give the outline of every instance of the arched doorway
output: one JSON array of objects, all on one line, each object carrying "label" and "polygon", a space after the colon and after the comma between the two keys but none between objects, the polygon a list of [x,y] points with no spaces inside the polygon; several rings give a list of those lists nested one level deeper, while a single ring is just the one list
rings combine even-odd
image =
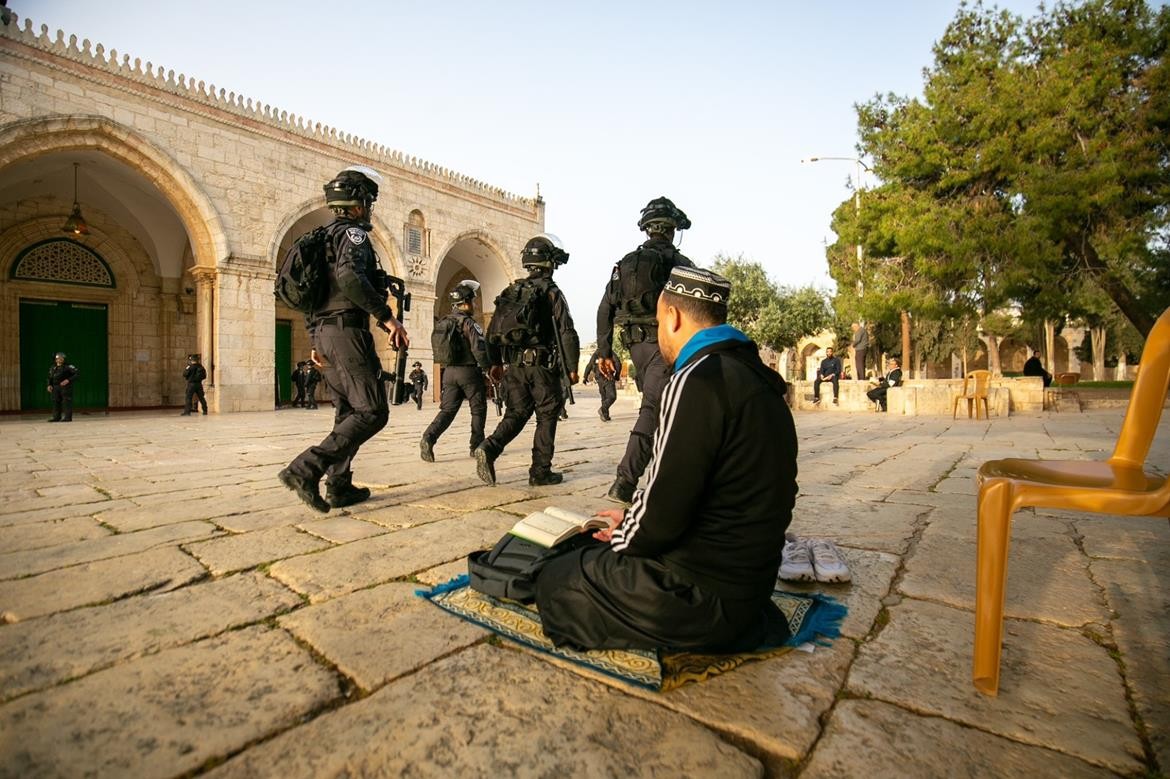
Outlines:
[{"label": "arched doorway", "polygon": [[[182,372],[187,354],[200,351],[197,335],[196,298],[190,271],[196,255],[178,204],[160,186],[161,168],[136,166],[143,156],[97,128],[81,143],[72,129],[54,131],[52,121],[0,127],[0,322],[0,360],[19,369],[0,374],[0,409],[37,409],[44,403],[28,389],[42,383],[54,351],[64,351],[80,371],[75,397],[77,408],[178,406],[183,400]],[[87,227],[86,234],[67,234],[61,230],[76,198]],[[42,127],[48,136],[29,136],[29,126]],[[176,180],[167,172],[162,184]]]}]

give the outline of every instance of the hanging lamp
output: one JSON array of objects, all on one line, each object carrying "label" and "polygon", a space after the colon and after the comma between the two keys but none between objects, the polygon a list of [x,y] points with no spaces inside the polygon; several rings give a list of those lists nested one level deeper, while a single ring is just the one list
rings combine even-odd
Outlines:
[{"label": "hanging lamp", "polygon": [[79,163],[74,162],[74,200],[71,213],[62,228],[62,231],[68,233],[75,235],[88,235],[90,231],[86,222],[82,215],[79,203],[77,197],[77,179]]}]

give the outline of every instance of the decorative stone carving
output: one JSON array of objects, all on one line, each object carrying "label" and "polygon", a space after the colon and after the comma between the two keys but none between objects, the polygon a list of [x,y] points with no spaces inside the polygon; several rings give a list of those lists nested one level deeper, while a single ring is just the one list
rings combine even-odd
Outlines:
[{"label": "decorative stone carving", "polygon": [[67,239],[50,239],[36,244],[24,250],[16,262],[12,276],[15,280],[31,280],[112,288],[116,287],[113,275],[105,261],[94,251],[75,241]]}]

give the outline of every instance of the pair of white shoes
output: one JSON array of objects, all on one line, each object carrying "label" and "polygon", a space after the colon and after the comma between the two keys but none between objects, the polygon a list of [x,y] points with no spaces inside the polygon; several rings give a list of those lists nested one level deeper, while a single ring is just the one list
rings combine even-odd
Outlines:
[{"label": "pair of white shoes", "polygon": [[840,550],[831,540],[820,538],[801,538],[789,533],[782,554],[782,561],[779,571],[779,578],[788,581],[815,581],[827,583],[851,581],[851,576]]}]

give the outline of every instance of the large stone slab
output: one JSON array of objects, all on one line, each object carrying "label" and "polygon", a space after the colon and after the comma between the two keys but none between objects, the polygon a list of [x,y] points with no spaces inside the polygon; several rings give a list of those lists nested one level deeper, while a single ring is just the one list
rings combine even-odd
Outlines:
[{"label": "large stone slab", "polygon": [[1075,514],[1068,512],[1078,533],[1082,536],[1085,553],[1091,557],[1125,559],[1155,562],[1165,570],[1170,564],[1170,524],[1165,518],[1143,517],[1122,517],[1085,514]]},{"label": "large stone slab", "polygon": [[846,546],[875,550],[895,554],[903,554],[915,532],[919,517],[928,514],[929,508],[849,499],[839,492],[834,495],[800,495],[797,500],[789,530],[802,537],[826,537]]},{"label": "large stone slab", "polygon": [[84,541],[109,535],[113,532],[103,527],[90,517],[72,517],[56,520],[3,527],[0,527],[0,554]]},{"label": "large stone slab", "polygon": [[446,658],[389,685],[365,699],[325,715],[265,743],[257,745],[207,775],[219,779],[233,777],[294,779],[327,776],[688,776],[761,777],[761,764],[688,718],[543,663],[523,653],[482,644]]},{"label": "large stone slab", "polygon": [[965,447],[960,450],[938,445],[931,447],[916,447],[904,453],[885,459],[879,464],[864,469],[848,482],[851,488],[860,488],[868,486],[920,490],[929,490],[944,479],[965,454]]},{"label": "large stone slab", "polygon": [[23,512],[48,510],[58,507],[76,504],[86,504],[108,500],[108,496],[104,494],[90,485],[76,485],[66,490],[49,491],[48,495],[42,494],[24,495],[14,494],[10,495],[8,500],[3,501],[1,514],[9,514]]},{"label": "large stone slab", "polygon": [[174,547],[162,547],[142,553],[88,563],[21,579],[0,582],[0,611],[8,612],[20,621],[88,605],[97,604],[147,590],[164,591],[175,589],[205,575],[205,570],[196,560]]},{"label": "large stone slab", "polygon": [[[41,523],[75,517],[88,517],[107,510],[115,510],[123,508],[132,508],[135,504],[128,500],[116,500],[102,499],[95,502],[71,504],[45,509],[23,510],[0,514],[0,527],[5,528],[33,523]],[[3,508],[5,501],[0,501],[0,508]]]},{"label": "large stone slab", "polygon": [[[482,486],[438,494],[429,499],[412,501],[413,504],[426,508],[435,508],[461,512],[476,511],[495,507],[529,497],[528,493],[518,489],[495,486]],[[469,460],[470,466],[474,469],[474,460]]]},{"label": "large stone slab", "polygon": [[373,691],[388,681],[486,637],[488,631],[447,613],[414,594],[420,586],[409,583],[392,583],[349,594],[322,604],[310,606],[280,618],[279,623],[337,666],[338,670],[355,681],[363,690]]},{"label": "large stone slab", "polygon": [[165,593],[149,595],[7,626],[0,630],[0,698],[7,699],[146,653],[207,637],[236,626],[245,625],[296,606],[300,601],[294,594],[264,576],[245,574]]},{"label": "large stone slab", "polygon": [[209,519],[271,509],[286,509],[293,515],[303,517],[312,512],[287,490],[265,490],[258,493],[242,497],[202,497],[184,492],[181,499],[144,505],[137,508],[103,512],[98,517],[105,523],[123,532],[127,532],[194,519]]},{"label": "large stone slab", "polygon": [[344,545],[315,554],[278,562],[271,567],[270,575],[317,603],[342,594],[387,581],[466,556],[470,551],[491,547],[515,521],[515,516],[496,511],[484,511],[410,528]]},{"label": "large stone slab", "polygon": [[282,631],[252,627],[127,663],[0,707],[0,735],[5,744],[3,776],[54,776],[171,777],[193,771],[211,759],[231,754],[249,743],[290,727],[339,696],[338,680]]},{"label": "large stone slab", "polygon": [[345,543],[385,533],[388,529],[380,525],[346,516],[331,516],[324,519],[310,520],[301,523],[296,526],[306,532],[336,544]]},{"label": "large stone slab", "polygon": [[801,775],[802,779],[852,779],[860,775],[906,779],[936,779],[940,777],[1022,777],[1026,776],[1098,779],[1115,776],[1112,772],[1051,750],[1025,745],[937,718],[919,716],[900,708],[876,701],[844,700],[833,710],[826,731]]},{"label": "large stone slab", "polygon": [[1024,743],[1047,747],[1125,774],[1140,770],[1142,750],[1131,720],[1117,666],[1106,650],[1073,630],[1008,619],[998,698],[978,694],[970,681],[972,651],[973,619],[971,613],[932,603],[908,600],[890,609],[890,622],[876,638],[862,645],[849,676],[848,689],[922,713],[939,716]]},{"label": "large stone slab", "polygon": [[137,532],[113,535],[102,538],[39,549],[0,555],[0,580],[15,578],[94,561],[130,555],[160,546],[176,545],[182,542],[217,535],[218,531],[213,525],[200,521],[191,521]]},{"label": "large stone slab", "polygon": [[[1041,620],[1067,626],[1079,626],[1094,622],[1102,623],[1108,620],[1110,614],[1089,574],[1088,560],[1068,535],[1058,534],[1054,536],[1014,538],[1009,550],[1005,612],[1008,616]],[[976,542],[973,538],[958,538],[948,533],[936,531],[932,524],[924,533],[905,565],[905,573],[899,585],[900,592],[911,597],[937,601],[960,608],[974,610]]]},{"label": "large stone slab", "polygon": [[280,527],[217,538],[185,545],[184,548],[206,566],[214,575],[219,576],[231,572],[249,569],[261,564],[312,552],[333,546],[330,542],[290,527]]},{"label": "large stone slab", "polygon": [[424,507],[407,503],[398,503],[380,506],[364,503],[349,509],[350,516],[392,530],[396,530],[450,519],[458,513],[446,508]]}]

